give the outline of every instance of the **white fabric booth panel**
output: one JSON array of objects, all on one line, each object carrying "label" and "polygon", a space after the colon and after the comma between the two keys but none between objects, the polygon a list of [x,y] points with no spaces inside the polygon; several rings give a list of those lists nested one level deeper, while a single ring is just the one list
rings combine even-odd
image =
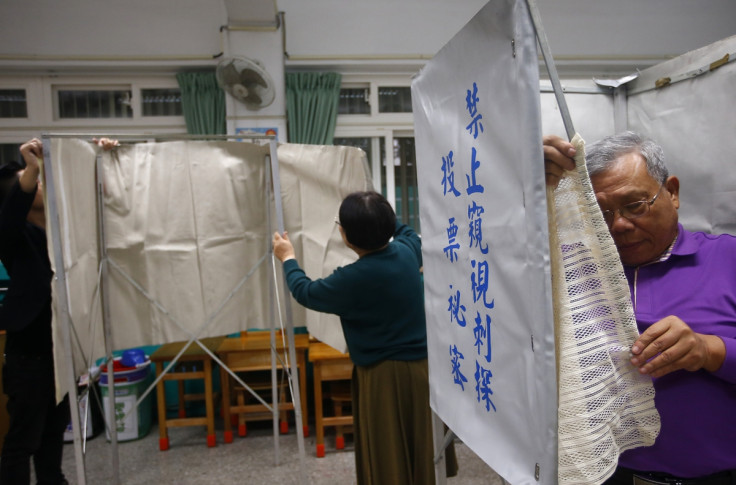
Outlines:
[{"label": "white fabric booth panel", "polygon": [[[79,138],[51,138],[54,191],[60,222],[61,241],[49,240],[50,255],[59,243],[65,269],[75,373],[84,373],[90,364],[105,353],[99,278],[103,239],[109,263],[107,294],[112,348],[121,349],[234,333],[242,330],[270,328],[272,319],[278,328],[281,312],[271,312],[270,284],[282,284],[280,262],[272,268],[269,250],[273,231],[277,229],[268,163],[269,146],[235,141],[179,141],[127,144],[109,152],[101,152],[103,170],[104,230],[98,228],[95,162],[99,148]],[[334,220],[342,199],[350,192],[372,188],[364,151],[350,147],[280,144],[277,151],[284,225],[292,240],[299,259],[310,278],[322,277],[356,257],[342,242]],[[309,333],[341,350],[346,348],[337,316],[315,313],[292,303],[294,326],[306,326]],[[61,342],[61,327],[55,323],[55,342]],[[57,362],[63,361],[63,349],[56,344]],[[282,288],[279,296],[282,309],[284,304]]]}]

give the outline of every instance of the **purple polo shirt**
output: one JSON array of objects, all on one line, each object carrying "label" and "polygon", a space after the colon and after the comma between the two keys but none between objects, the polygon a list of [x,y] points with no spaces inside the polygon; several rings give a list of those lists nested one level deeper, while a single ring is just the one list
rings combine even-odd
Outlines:
[{"label": "purple polo shirt", "polygon": [[688,232],[679,224],[679,234],[670,256],[666,260],[637,267],[624,267],[632,294],[639,331],[643,332],[653,323],[669,315],[678,316],[696,332],[721,336],[726,346],[726,358],[721,368],[713,373],[702,370],[695,372],[680,370],[654,380],[656,407],[661,415],[661,431],[653,446],[628,450],[621,455],[619,465],[639,471],[665,472],[678,477],[696,477],[736,468],[736,237],[725,235],[716,236],[700,232]]}]

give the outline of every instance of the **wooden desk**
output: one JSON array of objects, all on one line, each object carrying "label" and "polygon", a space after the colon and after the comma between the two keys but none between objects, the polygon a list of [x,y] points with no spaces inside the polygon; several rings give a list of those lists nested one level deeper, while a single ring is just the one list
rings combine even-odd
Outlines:
[{"label": "wooden desk", "polygon": [[[353,424],[353,417],[337,415],[333,417],[325,417],[323,411],[323,404],[322,383],[326,381],[352,380],[353,365],[348,354],[341,353],[328,345],[319,341],[310,343],[309,350],[309,360],[313,365],[314,392],[315,406],[316,450],[317,457],[324,457],[325,453],[324,442],[324,426],[337,426],[339,431],[342,426]],[[341,450],[344,446],[344,441],[337,439],[335,447]]]},{"label": "wooden desk", "polygon": [[[157,396],[160,437],[159,445],[162,452],[169,448],[168,427],[174,427],[207,425],[207,446],[212,447],[216,446],[216,441],[214,425],[214,414],[212,374],[212,358],[196,342],[192,342],[178,360],[176,365],[157,383]],[[171,362],[187,342],[174,342],[162,346],[151,354],[151,360],[155,365],[157,378],[162,374],[167,362]],[[178,381],[179,411],[179,417],[174,419],[167,419],[166,412],[165,389],[165,381]],[[205,400],[206,417],[186,417],[185,404],[187,400]],[[205,393],[184,395],[183,380],[204,379]],[[214,337],[200,340],[214,354],[225,337]],[[202,362],[202,369],[191,368],[187,369],[182,364],[187,362],[192,363]]]},{"label": "wooden desk", "polygon": [[[247,372],[271,370],[271,344],[269,331],[246,332],[241,337],[226,338],[220,345],[217,351],[219,357],[226,366],[234,372]],[[233,414],[241,415],[244,420],[260,420],[269,419],[273,416],[263,404],[246,404],[242,402],[232,405],[231,400],[232,386],[235,381],[225,369],[221,368],[221,378],[223,405],[224,442],[229,443],[233,442],[232,423],[231,418]],[[306,352],[310,337],[306,334],[296,334],[295,339],[295,350],[299,379],[301,407],[304,436],[308,436],[306,386]],[[283,356],[284,348],[282,336],[277,331],[276,340],[276,351]],[[294,410],[293,402],[279,402],[279,411]],[[281,421],[281,433],[288,432],[288,423]],[[277,368],[282,369],[282,363],[277,359]],[[245,429],[239,429],[239,435],[244,436]],[[242,380],[248,385],[248,378]]]}]

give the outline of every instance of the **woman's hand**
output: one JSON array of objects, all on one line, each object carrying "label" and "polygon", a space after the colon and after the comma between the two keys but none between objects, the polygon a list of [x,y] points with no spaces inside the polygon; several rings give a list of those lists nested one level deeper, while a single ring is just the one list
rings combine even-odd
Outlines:
[{"label": "woman's hand", "polygon": [[274,256],[282,262],[282,263],[290,259],[295,259],[295,254],[294,249],[289,239],[287,232],[284,232],[283,237],[277,232],[275,232],[273,238],[272,245],[273,243],[273,250]]}]

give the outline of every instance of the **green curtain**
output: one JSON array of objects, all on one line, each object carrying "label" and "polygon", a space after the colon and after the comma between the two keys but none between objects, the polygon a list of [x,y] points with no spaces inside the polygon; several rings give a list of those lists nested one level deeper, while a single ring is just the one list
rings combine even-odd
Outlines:
[{"label": "green curtain", "polygon": [[181,91],[181,100],[188,133],[197,135],[226,134],[226,124],[225,93],[219,86],[214,72],[190,72],[186,73],[178,73],[176,77]]},{"label": "green curtain", "polygon": [[286,80],[288,135],[289,142],[294,143],[326,145],[331,145],[333,141],[338,108],[341,77],[340,73],[308,73],[286,73]]}]

